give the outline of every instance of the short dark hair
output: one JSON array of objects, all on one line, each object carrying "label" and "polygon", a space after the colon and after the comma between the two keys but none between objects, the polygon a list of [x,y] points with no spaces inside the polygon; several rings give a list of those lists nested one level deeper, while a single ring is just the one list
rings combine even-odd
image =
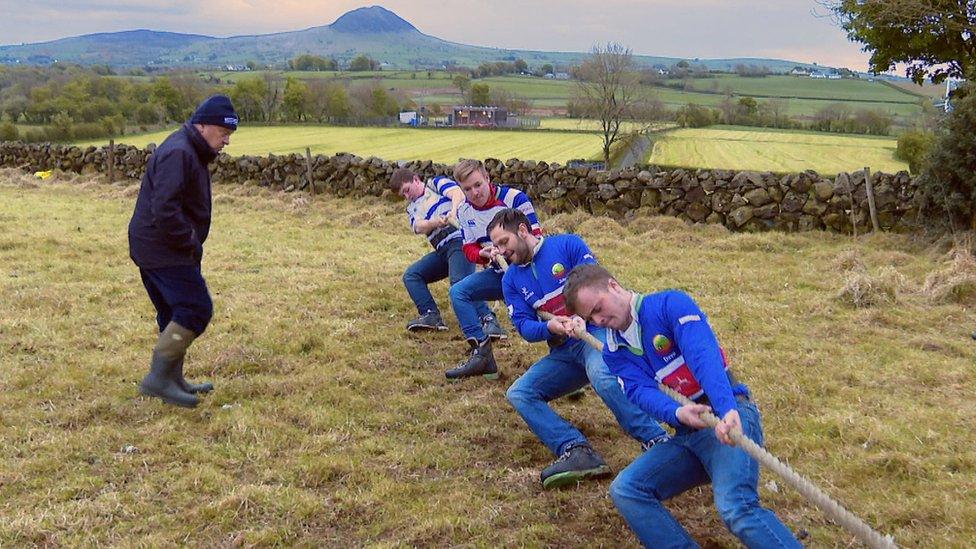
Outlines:
[{"label": "short dark hair", "polygon": [[398,168],[393,173],[389,181],[389,189],[398,194],[404,182],[405,183],[411,182],[416,176],[414,172],[408,168]]},{"label": "short dark hair", "polygon": [[495,228],[500,227],[509,232],[517,233],[519,225],[524,224],[529,231],[533,228],[527,217],[522,211],[512,208],[507,208],[497,212],[487,227],[486,232],[489,235]]},{"label": "short dark hair", "polygon": [[596,287],[600,289],[605,289],[610,281],[614,277],[604,268],[597,264],[583,264],[575,267],[570,271],[563,289],[563,296],[565,305],[571,313],[576,313],[577,300],[579,291],[583,288],[589,288]]}]

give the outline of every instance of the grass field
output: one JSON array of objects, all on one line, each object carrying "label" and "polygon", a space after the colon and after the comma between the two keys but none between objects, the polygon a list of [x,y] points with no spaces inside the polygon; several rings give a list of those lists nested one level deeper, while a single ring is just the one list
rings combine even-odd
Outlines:
[{"label": "grass field", "polygon": [[[195,410],[177,409],[135,396],[153,342],[154,314],[127,253],[125,230],[137,188],[57,176],[41,183],[8,169],[0,174],[0,350],[0,546],[269,546],[637,546],[607,497],[608,480],[548,493],[539,488],[538,471],[552,459],[506,403],[504,389],[545,350],[515,339],[496,348],[503,381],[445,382],[442,372],[462,356],[463,343],[448,312],[449,332],[421,337],[404,332],[403,323],[415,313],[399,281],[403,268],[426,250],[422,239],[405,235],[402,203],[279,194],[252,187],[215,187],[215,220],[203,265],[217,310],[210,329],[189,351],[188,377],[214,379],[217,389]],[[976,539],[976,446],[972,331],[976,301],[973,285],[923,284],[949,269],[948,247],[897,235],[875,235],[857,240],[833,234],[731,234],[716,226],[689,227],[672,218],[641,218],[624,227],[613,221],[565,214],[541,219],[549,231],[577,231],[625,284],[643,290],[677,286],[691,292],[705,309],[740,378],[748,382],[764,414],[767,447],[904,547],[964,547]],[[849,547],[853,539],[765,472],[759,484],[765,502],[812,547]],[[555,409],[579,426],[616,471],[638,455],[638,445],[623,436],[606,409],[590,391],[580,401],[555,401]],[[704,490],[694,490],[668,505],[705,547],[733,547]],[[660,261],[662,254],[679,249],[689,261]],[[842,297],[858,281],[861,298]],[[445,285],[439,284],[434,296],[445,304]]]},{"label": "grass field", "polygon": [[[657,98],[672,109],[691,103],[715,107],[724,100],[725,93],[730,92],[742,96],[753,96],[760,100],[779,98],[787,101],[786,110],[790,116],[810,116],[831,103],[845,103],[854,109],[865,108],[876,109],[903,118],[919,113],[918,97],[877,81],[857,80],[821,80],[788,76],[771,76],[764,78],[748,78],[723,74],[713,78],[691,80],[692,89],[686,91],[647,85],[643,91]],[[385,87],[406,91],[415,101],[448,105],[463,103],[463,96],[452,84],[448,74],[442,71],[433,71],[429,80],[425,71],[413,73],[401,71],[395,72],[377,71],[368,73],[330,72],[288,72],[283,75],[306,79],[340,79],[355,85],[376,81]],[[569,80],[557,80],[523,76],[497,76],[475,80],[488,85],[490,89],[503,89],[531,102],[533,107],[561,111],[565,110],[567,101],[575,94],[576,82]],[[230,81],[255,75],[259,73],[215,73],[220,79]]]},{"label": "grass field", "polygon": [[[375,156],[388,160],[428,159],[446,163],[456,162],[458,158],[514,158],[562,162],[575,158],[596,158],[600,156],[601,138],[595,133],[528,131],[485,131],[438,129],[319,127],[313,126],[257,127],[243,126],[232,136],[231,145],[224,150],[230,155],[256,155],[302,153],[307,145],[316,154],[352,153],[362,156]],[[648,162],[661,165],[693,167],[781,171],[799,171],[811,169],[827,174],[860,169],[866,165],[876,170],[891,172],[907,169],[907,164],[894,159],[895,140],[891,138],[826,134],[822,133],[733,127],[717,127],[702,129],[680,129],[659,134]],[[558,130],[595,129],[595,122],[566,119],[545,119],[542,128]],[[117,142],[143,147],[149,143],[160,143],[171,132],[167,131],[120,137]],[[82,146],[107,144],[107,139],[76,143]]]},{"label": "grass field", "polygon": [[827,134],[823,133],[736,127],[732,126],[722,127],[718,126],[704,129],[679,129],[660,134],[656,139],[648,163],[673,166],[791,172],[813,169],[823,174],[832,175],[842,171],[855,171],[867,166],[874,170],[892,173],[908,169],[907,164],[893,158],[897,143],[894,138]]},{"label": "grass field", "polygon": [[[576,158],[595,158],[601,151],[601,138],[594,134],[562,132],[492,131],[444,129],[379,128],[324,127],[318,126],[249,127],[244,125],[231,137],[231,145],[224,150],[231,155],[263,155],[302,152],[309,146],[313,154],[334,154],[338,152],[348,152],[363,156],[376,156],[390,161],[420,159],[454,164],[459,158],[498,158],[503,160],[514,158],[562,162]],[[155,133],[120,137],[117,142],[143,147],[149,143],[160,143],[172,130]],[[107,144],[107,139],[80,143],[81,146]]]},{"label": "grass field", "polygon": [[[559,130],[585,131],[592,132],[603,132],[600,120],[590,119],[552,118],[543,118],[540,122],[540,129]],[[674,124],[665,122],[651,124],[648,128],[647,125],[628,122],[621,123],[621,131],[625,132],[638,131],[642,130],[646,128],[652,131],[658,131],[674,127]]]}]

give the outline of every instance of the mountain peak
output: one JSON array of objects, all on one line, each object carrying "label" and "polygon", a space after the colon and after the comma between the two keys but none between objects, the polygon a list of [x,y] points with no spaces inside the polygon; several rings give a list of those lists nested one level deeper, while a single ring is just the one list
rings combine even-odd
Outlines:
[{"label": "mountain peak", "polygon": [[414,26],[394,13],[380,6],[370,6],[356,9],[348,12],[341,16],[328,27],[336,31],[343,32],[377,33],[382,32],[398,32],[417,31]]}]

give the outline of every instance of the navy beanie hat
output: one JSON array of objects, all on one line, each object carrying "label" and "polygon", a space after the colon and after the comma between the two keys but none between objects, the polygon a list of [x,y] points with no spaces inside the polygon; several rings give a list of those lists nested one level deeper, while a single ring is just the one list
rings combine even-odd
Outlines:
[{"label": "navy beanie hat", "polygon": [[232,130],[236,130],[238,125],[238,117],[230,100],[227,96],[221,95],[214,95],[203,101],[196,109],[188,122],[195,124],[217,125]]}]

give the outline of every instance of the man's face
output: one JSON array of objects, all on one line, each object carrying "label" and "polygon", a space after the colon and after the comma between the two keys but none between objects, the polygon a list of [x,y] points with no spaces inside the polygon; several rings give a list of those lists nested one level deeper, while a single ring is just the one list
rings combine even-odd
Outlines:
[{"label": "man's face", "polygon": [[482,207],[487,203],[490,197],[490,189],[489,180],[485,173],[480,170],[474,170],[465,180],[458,182],[468,202],[477,207]]},{"label": "man's face", "polygon": [[404,183],[401,185],[399,193],[402,197],[409,201],[415,200],[423,194],[423,184],[416,175],[412,180]]},{"label": "man's face", "polygon": [[520,224],[517,232],[510,232],[500,225],[493,228],[489,235],[493,244],[502,253],[509,264],[525,265],[532,259],[532,249],[527,240],[529,233],[525,225]]},{"label": "man's face", "polygon": [[630,293],[619,285],[616,280],[611,279],[605,289],[595,285],[582,287],[577,291],[575,313],[589,322],[600,327],[606,327],[616,330],[624,330],[630,325],[632,318],[630,303]]},{"label": "man's face", "polygon": [[222,149],[230,143],[230,135],[235,131],[221,126],[205,124],[199,124],[197,127],[200,133],[212,150],[216,153],[220,153]]}]

